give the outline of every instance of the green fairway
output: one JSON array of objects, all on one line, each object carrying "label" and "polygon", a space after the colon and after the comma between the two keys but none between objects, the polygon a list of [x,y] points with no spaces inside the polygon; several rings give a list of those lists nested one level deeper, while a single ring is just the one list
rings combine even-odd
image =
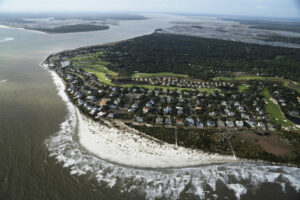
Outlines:
[{"label": "green fairway", "polygon": [[95,74],[98,78],[99,81],[108,85],[114,85],[108,77],[106,77],[106,74],[102,72],[97,71],[93,69],[87,68],[83,68],[84,71],[89,72]]},{"label": "green fairway", "polygon": [[159,73],[136,73],[133,75],[132,76],[133,78],[137,78],[139,77],[143,78],[148,77],[163,76],[179,77],[180,78],[188,78],[188,75],[182,74],[178,74],[166,72],[161,72]]},{"label": "green fairway", "polygon": [[291,126],[294,124],[291,122],[287,119],[286,118],[281,111],[279,105],[275,104],[271,99],[272,98],[267,89],[264,89],[264,90],[263,94],[267,103],[266,108],[266,110],[277,124],[279,124],[285,127]]},{"label": "green fairway", "polygon": [[221,81],[240,81],[257,80],[273,81],[277,81],[283,83],[284,86],[291,89],[297,91],[299,94],[300,92],[300,84],[299,82],[295,82],[290,80],[277,77],[271,77],[253,76],[240,76],[236,77],[217,77],[212,80]]},{"label": "green fairway", "polygon": [[241,93],[249,87],[249,85],[247,84],[243,84],[239,86],[238,85],[238,89],[240,93]]},{"label": "green fairway", "polygon": [[234,80],[239,81],[256,80],[263,80],[267,77],[255,76],[240,76],[236,77],[217,77],[212,80],[223,81],[230,81]]}]

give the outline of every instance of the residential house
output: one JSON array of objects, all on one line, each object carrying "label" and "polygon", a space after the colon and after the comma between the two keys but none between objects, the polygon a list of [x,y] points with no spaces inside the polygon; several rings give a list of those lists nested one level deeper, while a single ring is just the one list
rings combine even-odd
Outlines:
[{"label": "residential house", "polygon": [[207,120],[207,126],[210,127],[214,127],[216,125],[215,121],[209,120]]}]

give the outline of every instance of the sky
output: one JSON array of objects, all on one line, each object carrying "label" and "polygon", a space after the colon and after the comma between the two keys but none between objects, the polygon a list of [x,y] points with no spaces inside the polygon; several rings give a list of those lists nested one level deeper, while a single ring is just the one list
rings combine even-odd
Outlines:
[{"label": "sky", "polygon": [[56,11],[60,12],[81,11],[118,12],[163,12],[182,13],[205,14],[230,15],[258,16],[273,17],[280,17],[291,18],[300,17],[300,0],[0,0],[0,12],[6,11],[11,12],[31,12]]}]

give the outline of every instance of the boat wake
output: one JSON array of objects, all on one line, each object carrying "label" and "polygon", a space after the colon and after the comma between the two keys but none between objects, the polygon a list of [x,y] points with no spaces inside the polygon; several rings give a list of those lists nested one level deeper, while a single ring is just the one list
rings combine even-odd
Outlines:
[{"label": "boat wake", "polygon": [[261,184],[266,183],[278,184],[281,188],[283,192],[286,192],[286,187],[290,186],[300,193],[300,169],[294,167],[272,166],[254,163],[234,163],[206,165],[194,167],[182,168],[150,169],[141,169],[123,166],[105,161],[95,156],[90,154],[87,150],[83,149],[77,141],[73,139],[76,127],[77,118],[76,117],[76,107],[69,101],[65,91],[65,87],[63,82],[55,72],[50,71],[54,82],[57,87],[59,96],[65,101],[68,109],[68,113],[65,120],[60,126],[60,131],[46,140],[46,144],[49,150],[49,155],[56,158],[57,161],[63,163],[63,167],[69,168],[72,175],[88,175],[95,178],[99,184],[107,187],[116,188],[122,192],[138,192],[144,194],[146,199],[164,198],[171,199],[177,199],[185,195],[192,195],[202,199],[217,199],[219,189],[234,192],[236,199],[239,199],[248,192],[257,190]]},{"label": "boat wake", "polygon": [[11,41],[15,39],[12,37],[6,37],[1,39],[0,37],[0,43],[5,42]]}]

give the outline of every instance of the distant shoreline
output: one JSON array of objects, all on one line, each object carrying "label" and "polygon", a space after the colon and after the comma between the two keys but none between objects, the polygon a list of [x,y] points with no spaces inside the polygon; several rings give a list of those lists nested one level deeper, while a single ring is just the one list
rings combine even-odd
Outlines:
[{"label": "distant shoreline", "polygon": [[71,25],[61,26],[53,28],[27,28],[27,27],[23,29],[30,30],[31,30],[43,32],[49,34],[58,34],[71,33],[90,32],[97,31],[108,30],[109,28],[109,26],[105,25],[100,26],[98,25],[91,25],[80,24],[76,25]]}]

